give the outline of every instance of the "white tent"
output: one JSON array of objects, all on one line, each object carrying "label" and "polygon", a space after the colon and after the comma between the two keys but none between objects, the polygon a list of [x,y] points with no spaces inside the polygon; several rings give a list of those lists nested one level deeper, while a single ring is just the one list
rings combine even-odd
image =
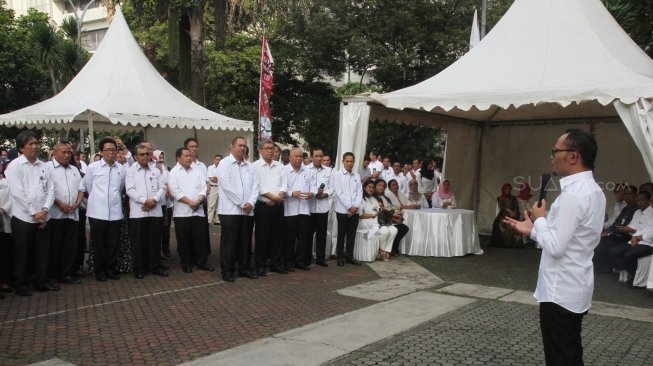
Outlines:
[{"label": "white tent", "polygon": [[349,150],[361,154],[365,147],[359,142],[366,141],[368,120],[385,120],[403,123],[419,123],[443,127],[448,132],[444,172],[457,190],[457,197],[464,207],[478,210],[479,231],[489,231],[495,213],[495,201],[502,183],[529,180],[534,189],[539,189],[539,175],[550,170],[548,158],[550,149],[557,138],[566,128],[579,127],[595,132],[600,147],[595,176],[610,189],[610,182],[626,181],[637,185],[653,177],[653,147],[650,132],[653,125],[651,102],[653,95],[653,61],[632,41],[598,0],[516,0],[501,20],[479,44],[453,64],[432,78],[410,87],[386,94],[375,94],[345,99],[341,109],[339,153]]},{"label": "white tent", "polygon": [[210,162],[214,153],[224,154],[233,137],[244,135],[251,144],[253,133],[253,122],[230,118],[211,111],[193,102],[169,84],[151,64],[132,35],[121,11],[117,10],[112,22],[100,46],[85,66],[71,82],[57,95],[40,103],[0,116],[0,124],[29,128],[68,129],[82,128],[111,130],[130,129],[144,130],[146,138],[154,143],[156,147],[168,153],[167,163],[174,162],[174,150],[182,144],[184,139],[195,134],[200,143],[201,161]]}]

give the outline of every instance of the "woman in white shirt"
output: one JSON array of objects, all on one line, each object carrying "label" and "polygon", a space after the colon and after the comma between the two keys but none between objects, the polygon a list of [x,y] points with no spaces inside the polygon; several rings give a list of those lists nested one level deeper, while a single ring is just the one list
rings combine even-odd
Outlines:
[{"label": "woman in white shirt", "polygon": [[378,201],[374,195],[375,191],[375,182],[368,178],[363,185],[363,197],[362,204],[359,210],[360,218],[357,231],[365,233],[366,238],[370,239],[374,235],[378,236],[379,244],[379,257],[384,261],[388,261],[390,251],[392,250],[392,245],[397,233],[397,229],[391,224],[391,219],[387,221],[389,226],[379,224],[378,215],[385,215],[385,211],[381,210]]},{"label": "woman in white shirt", "polygon": [[432,202],[433,195],[436,190],[438,182],[435,173],[435,161],[431,159],[423,159],[420,171],[415,173],[418,186],[418,192],[422,194],[427,202],[429,207],[433,207]]},{"label": "woman in white shirt", "polygon": [[455,208],[456,204],[455,196],[449,180],[445,178],[438,187],[437,192],[433,195],[432,207],[443,208]]},{"label": "woman in white shirt", "polygon": [[409,193],[407,197],[408,201],[408,204],[416,206],[418,205],[422,208],[428,208],[429,205],[425,198],[423,194],[419,193],[417,180],[413,179],[408,184],[409,189]]},{"label": "woman in white shirt", "polygon": [[[385,193],[386,197],[390,200],[393,206],[401,210],[406,209],[417,209],[421,208],[421,202],[410,203],[408,199],[399,189],[399,184],[395,179],[391,179],[388,183],[388,188]],[[417,184],[415,181],[415,187]]]}]

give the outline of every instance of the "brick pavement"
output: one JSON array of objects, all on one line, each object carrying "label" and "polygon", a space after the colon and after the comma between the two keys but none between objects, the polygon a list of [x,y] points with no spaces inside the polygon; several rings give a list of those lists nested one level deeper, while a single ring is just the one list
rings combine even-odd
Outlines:
[{"label": "brick pavement", "polygon": [[[86,277],[81,285],[65,285],[60,292],[36,293],[30,299],[11,295],[0,301],[0,365],[21,365],[56,358],[79,365],[111,365],[120,364],[149,365],[173,365],[227,349],[264,337],[373,304],[375,301],[351,298],[335,293],[338,289],[379,278],[367,266],[315,267],[309,272],[300,271],[286,275],[274,274],[258,280],[238,279],[232,284],[223,283],[218,277],[220,272],[194,271],[191,275],[181,272],[178,257],[167,261],[170,266],[170,277],[164,278],[149,276],[142,280],[135,280],[131,274],[123,274],[121,280],[100,283]],[[213,240],[212,263],[217,264],[217,240]],[[215,239],[217,228],[213,227],[211,236]]]},{"label": "brick pavement", "polygon": [[[544,359],[539,328],[538,307],[515,303],[507,303],[494,300],[484,300],[469,305],[408,331],[356,351],[342,358],[332,361],[330,365],[448,365],[533,365],[542,364]],[[653,349],[650,345],[650,340],[653,336],[653,328],[649,323],[596,315],[590,313],[583,322],[584,361],[589,365],[620,365],[639,366],[650,365],[653,358]]]}]

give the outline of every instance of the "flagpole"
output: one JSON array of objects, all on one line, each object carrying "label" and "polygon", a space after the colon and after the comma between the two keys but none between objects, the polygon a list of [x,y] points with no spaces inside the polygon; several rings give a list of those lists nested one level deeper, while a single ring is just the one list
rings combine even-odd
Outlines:
[{"label": "flagpole", "polygon": [[263,58],[265,50],[266,35],[266,31],[264,28],[262,43],[261,47],[260,64],[259,90],[259,105],[257,121],[258,130],[257,128],[258,141],[260,144],[261,138],[261,117],[262,107],[261,100],[263,88],[262,84],[263,74]]}]

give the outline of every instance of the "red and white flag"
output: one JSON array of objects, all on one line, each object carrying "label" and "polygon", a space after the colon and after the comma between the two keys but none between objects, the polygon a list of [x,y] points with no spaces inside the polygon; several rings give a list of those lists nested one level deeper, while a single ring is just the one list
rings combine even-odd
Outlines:
[{"label": "red and white flag", "polygon": [[261,60],[260,95],[259,98],[259,141],[272,138],[272,117],[269,103],[272,95],[273,87],[273,81],[274,77],[273,70],[274,63],[267,40],[264,34],[262,43]]}]

